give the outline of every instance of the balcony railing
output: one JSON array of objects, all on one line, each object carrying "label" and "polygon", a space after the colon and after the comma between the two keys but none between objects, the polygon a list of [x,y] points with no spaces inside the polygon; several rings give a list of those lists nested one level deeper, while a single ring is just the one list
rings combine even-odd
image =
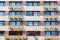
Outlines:
[{"label": "balcony railing", "polygon": [[24,9],[23,6],[9,6],[9,10],[12,11],[17,11],[21,10],[22,11]]},{"label": "balcony railing", "polygon": [[20,36],[6,36],[6,38],[4,39],[9,40],[26,40],[26,36],[24,35]]},{"label": "balcony railing", "polygon": [[23,16],[11,16],[10,14],[9,19],[11,21],[19,21],[23,20],[23,18],[22,20]]},{"label": "balcony railing", "polygon": [[57,11],[57,9],[58,11],[57,6],[44,6],[44,11]]},{"label": "balcony railing", "polygon": [[23,31],[24,29],[24,27],[22,26],[9,26],[10,31]]}]

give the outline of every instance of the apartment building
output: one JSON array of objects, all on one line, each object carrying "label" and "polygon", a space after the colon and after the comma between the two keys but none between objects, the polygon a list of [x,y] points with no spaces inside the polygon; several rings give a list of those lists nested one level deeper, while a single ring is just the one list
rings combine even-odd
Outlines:
[{"label": "apartment building", "polygon": [[0,0],[0,40],[60,40],[60,1],[56,0]]}]

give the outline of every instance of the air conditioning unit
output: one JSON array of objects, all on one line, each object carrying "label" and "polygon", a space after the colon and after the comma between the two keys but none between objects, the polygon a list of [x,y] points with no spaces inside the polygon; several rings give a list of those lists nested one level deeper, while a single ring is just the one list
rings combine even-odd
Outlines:
[{"label": "air conditioning unit", "polygon": [[8,38],[7,38],[6,40],[12,40]]},{"label": "air conditioning unit", "polygon": [[10,28],[11,31],[13,31],[13,28]]},{"label": "air conditioning unit", "polygon": [[57,10],[57,8],[54,8],[54,10]]},{"label": "air conditioning unit", "polygon": [[45,10],[48,10],[48,8],[45,8]]}]

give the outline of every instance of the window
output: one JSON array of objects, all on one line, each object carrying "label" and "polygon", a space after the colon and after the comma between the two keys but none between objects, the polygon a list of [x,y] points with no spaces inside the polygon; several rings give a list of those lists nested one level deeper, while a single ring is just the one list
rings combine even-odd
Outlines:
[{"label": "window", "polygon": [[40,24],[40,22],[38,21],[29,21],[25,24],[28,26],[39,26]]},{"label": "window", "polygon": [[21,16],[22,15],[22,11],[12,11],[8,13],[13,16],[15,15],[17,15]]},{"label": "window", "polygon": [[39,16],[40,14],[40,12],[38,11],[27,11],[26,14],[28,16]]},{"label": "window", "polygon": [[0,6],[5,6],[5,2],[4,1],[0,1]]},{"label": "window", "polygon": [[57,22],[58,21],[53,21],[52,20],[51,25],[55,26],[58,25]]},{"label": "window", "polygon": [[20,26],[22,25],[22,21],[10,21],[9,24],[15,26],[13,25],[17,26],[15,25]]},{"label": "window", "polygon": [[5,12],[4,11],[0,11],[0,16],[5,16]]},{"label": "window", "polygon": [[52,34],[52,36],[57,36],[58,34],[58,32],[57,31],[53,31]]},{"label": "window", "polygon": [[29,36],[40,36],[40,31],[28,31],[27,34]]},{"label": "window", "polygon": [[45,21],[44,24],[46,26],[57,26],[58,25],[58,21]]},{"label": "window", "polygon": [[52,1],[48,2],[50,1],[45,1],[44,4],[45,6],[49,5],[53,6],[57,4],[57,2],[56,1]]},{"label": "window", "polygon": [[16,22],[12,21],[10,22],[9,23],[9,24],[14,26],[16,24],[14,23]]},{"label": "window", "polygon": [[46,33],[45,31],[45,36],[50,36],[50,32],[48,30]]},{"label": "window", "polygon": [[44,14],[46,16],[56,16],[58,14],[57,11],[45,11]]},{"label": "window", "polygon": [[49,26],[50,26],[50,22],[48,21],[46,21],[45,20],[44,25]]},{"label": "window", "polygon": [[21,6],[22,4],[22,2],[21,2],[17,1],[19,2],[15,1],[17,2],[11,1],[9,3],[10,6]]},{"label": "window", "polygon": [[28,26],[33,26],[33,22],[30,21],[25,24]]},{"label": "window", "polygon": [[40,36],[40,31],[34,31],[34,36]]},{"label": "window", "polygon": [[4,32],[2,31],[0,31],[0,36],[4,36]]},{"label": "window", "polygon": [[0,21],[0,26],[4,26],[5,22],[4,21]]},{"label": "window", "polygon": [[23,32],[21,31],[9,31],[9,35],[22,35]]},{"label": "window", "polygon": [[40,6],[40,2],[26,2],[26,6]]},{"label": "window", "polygon": [[28,16],[32,16],[33,15],[32,12],[26,12],[27,17]]},{"label": "window", "polygon": [[57,36],[58,35],[58,31],[45,31],[45,34],[43,35],[48,36]]}]

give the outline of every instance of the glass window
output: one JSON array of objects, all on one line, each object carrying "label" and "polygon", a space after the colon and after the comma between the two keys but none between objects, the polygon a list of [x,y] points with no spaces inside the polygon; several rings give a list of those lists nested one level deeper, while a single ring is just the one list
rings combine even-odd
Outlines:
[{"label": "glass window", "polygon": [[16,2],[16,5],[20,6],[21,4],[22,6],[22,2]]},{"label": "glass window", "polygon": [[4,34],[4,32],[2,31],[0,31],[0,36],[3,36]]},{"label": "glass window", "polygon": [[34,35],[36,36],[40,36],[40,31],[34,31]]},{"label": "glass window", "polygon": [[57,31],[53,31],[52,34],[52,36],[57,36],[58,34],[58,32]]},{"label": "glass window", "polygon": [[46,11],[45,10],[44,15],[49,16],[50,14],[50,12]]},{"label": "glass window", "polygon": [[18,16],[22,15],[22,12],[16,12],[16,15],[20,15]]},{"label": "glass window", "polygon": [[56,21],[52,21],[51,24],[52,26],[56,26],[57,24],[57,22]]},{"label": "glass window", "polygon": [[38,2],[34,2],[34,6],[39,6],[41,4]]},{"label": "glass window", "polygon": [[57,12],[53,12],[52,10],[51,15],[53,16],[57,15]]},{"label": "glass window", "polygon": [[28,37],[29,36],[32,36],[34,34],[32,33],[34,32],[31,31],[27,32]]},{"label": "glass window", "polygon": [[46,26],[50,26],[50,22],[49,21],[45,21],[47,22],[44,22],[45,27]]},{"label": "glass window", "polygon": [[0,2],[0,6],[5,6],[5,2],[1,1]]},{"label": "glass window", "polygon": [[32,6],[32,2],[28,2],[27,1],[26,6]]},{"label": "glass window", "polygon": [[50,32],[46,31],[44,35],[46,36],[50,36]]},{"label": "glass window", "polygon": [[32,16],[32,12],[26,12],[27,17],[28,16]]},{"label": "glass window", "polygon": [[15,22],[14,21],[10,21],[9,24],[14,26],[15,24]]},{"label": "glass window", "polygon": [[18,21],[20,22],[16,22],[16,26],[17,24],[18,26],[23,24],[21,23],[23,22]]},{"label": "glass window", "polygon": [[10,11],[10,15],[14,16],[15,14],[16,13],[12,11],[11,13]]},{"label": "glass window", "polygon": [[5,14],[5,12],[1,12],[0,10],[0,16],[4,16]]},{"label": "glass window", "polygon": [[53,6],[57,4],[57,2],[50,2],[50,5]]},{"label": "glass window", "polygon": [[44,2],[44,5],[47,6],[49,5],[49,2]]},{"label": "glass window", "polygon": [[33,26],[33,22],[27,22],[27,26]]},{"label": "glass window", "polygon": [[10,6],[14,6],[15,4],[15,2],[10,2],[9,4]]},{"label": "glass window", "polygon": [[39,16],[40,14],[40,12],[34,12],[34,16]]},{"label": "glass window", "polygon": [[6,23],[4,21],[0,21],[0,26],[2,26]]},{"label": "glass window", "polygon": [[39,26],[40,24],[40,22],[34,22],[34,26]]},{"label": "glass window", "polygon": [[26,6],[39,6],[40,4],[40,2],[26,2]]}]

